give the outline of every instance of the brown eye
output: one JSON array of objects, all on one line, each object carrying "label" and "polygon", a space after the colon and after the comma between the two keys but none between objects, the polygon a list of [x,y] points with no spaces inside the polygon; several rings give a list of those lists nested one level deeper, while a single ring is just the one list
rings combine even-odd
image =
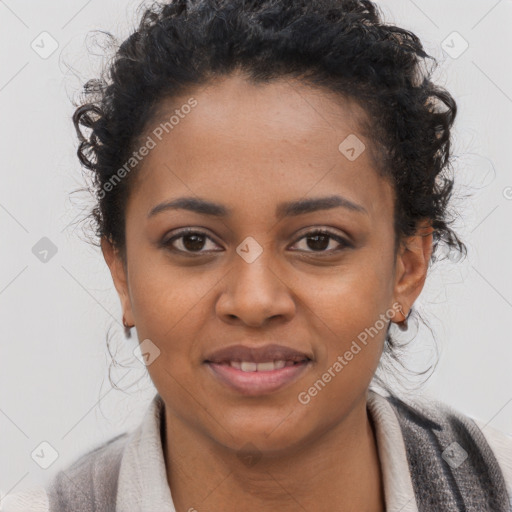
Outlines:
[{"label": "brown eye", "polygon": [[[348,247],[353,247],[350,243],[340,236],[328,231],[322,230],[317,230],[308,233],[298,240],[306,240],[306,247],[312,250],[306,251],[304,252],[330,253],[336,252]],[[326,251],[331,245],[334,240],[339,246]]]},{"label": "brown eye", "polygon": [[187,230],[179,232],[170,238],[164,239],[161,244],[164,247],[176,252],[193,254],[192,253],[202,254],[201,253],[211,252],[211,250],[203,250],[209,241],[216,245],[212,238],[202,231],[192,230]]}]

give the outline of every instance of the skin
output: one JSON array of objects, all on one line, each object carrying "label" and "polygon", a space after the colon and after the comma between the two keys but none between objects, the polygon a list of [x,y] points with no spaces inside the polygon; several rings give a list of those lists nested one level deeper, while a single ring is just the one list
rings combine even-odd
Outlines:
[{"label": "skin", "polygon": [[[381,356],[387,328],[383,328],[307,405],[298,402],[298,393],[308,390],[360,334],[398,301],[407,315],[424,284],[432,248],[432,235],[425,232],[428,221],[419,224],[417,235],[407,239],[395,255],[393,222],[394,190],[376,171],[369,144],[358,127],[365,111],[357,104],[300,82],[281,79],[265,85],[253,85],[236,73],[175,99],[162,101],[160,112],[144,136],[193,96],[199,103],[143,160],[126,207],[126,261],[107,239],[102,240],[103,254],[110,269],[127,323],[136,325],[139,340],[150,339],[162,352],[147,369],[165,404],[165,456],[168,481],[177,511],[236,511],[242,504],[245,511],[385,511],[383,487],[374,429],[366,408],[368,388]],[[271,394],[245,397],[218,381],[202,362],[212,350],[239,343],[257,346],[277,342],[313,355],[313,364],[295,381]],[[274,211],[280,202],[339,195],[365,208],[366,214],[341,207],[277,218]],[[233,211],[230,217],[218,218],[185,210],[166,210],[147,218],[152,207],[186,195],[220,203]],[[349,134],[356,134],[368,148],[355,160],[350,162],[337,148]],[[247,236],[253,237],[264,250],[256,260],[248,264],[235,250]],[[166,248],[158,243],[186,226],[205,232],[206,239],[179,238]],[[328,237],[322,247],[304,235],[322,227],[352,243],[347,247]],[[251,465],[236,456],[249,443],[259,458]],[[389,321],[402,322],[405,316],[399,312]]]}]

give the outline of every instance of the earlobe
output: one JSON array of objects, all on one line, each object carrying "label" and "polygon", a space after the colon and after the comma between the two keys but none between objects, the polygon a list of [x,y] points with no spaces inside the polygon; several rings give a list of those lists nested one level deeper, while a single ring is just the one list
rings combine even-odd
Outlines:
[{"label": "earlobe", "polygon": [[119,252],[113,243],[105,237],[102,237],[101,242],[101,247],[104,258],[108,266],[117,292],[120,299],[123,313],[123,323],[133,324],[130,296],[129,295],[127,273],[123,259]]}]

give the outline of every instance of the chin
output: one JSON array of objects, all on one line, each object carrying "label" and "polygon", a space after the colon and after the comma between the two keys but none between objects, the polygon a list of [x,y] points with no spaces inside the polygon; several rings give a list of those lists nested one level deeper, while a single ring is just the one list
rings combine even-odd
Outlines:
[{"label": "chin", "polygon": [[217,430],[218,436],[214,435],[218,443],[234,451],[255,449],[270,456],[274,453],[278,455],[289,450],[296,452],[298,446],[303,444],[308,435],[303,422],[297,422],[293,415],[287,418],[285,413],[264,421],[258,416],[249,415],[242,421],[230,421],[224,415],[223,428]]}]

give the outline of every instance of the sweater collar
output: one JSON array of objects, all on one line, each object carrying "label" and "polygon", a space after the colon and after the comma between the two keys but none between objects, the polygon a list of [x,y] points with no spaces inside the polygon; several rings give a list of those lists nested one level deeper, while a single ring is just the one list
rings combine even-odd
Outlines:
[{"label": "sweater collar", "polygon": [[150,510],[157,510],[175,512],[170,490],[167,480],[160,427],[163,419],[164,405],[163,400],[157,393],[152,400],[140,425],[129,437],[121,463],[118,484],[116,512],[146,512]]}]

